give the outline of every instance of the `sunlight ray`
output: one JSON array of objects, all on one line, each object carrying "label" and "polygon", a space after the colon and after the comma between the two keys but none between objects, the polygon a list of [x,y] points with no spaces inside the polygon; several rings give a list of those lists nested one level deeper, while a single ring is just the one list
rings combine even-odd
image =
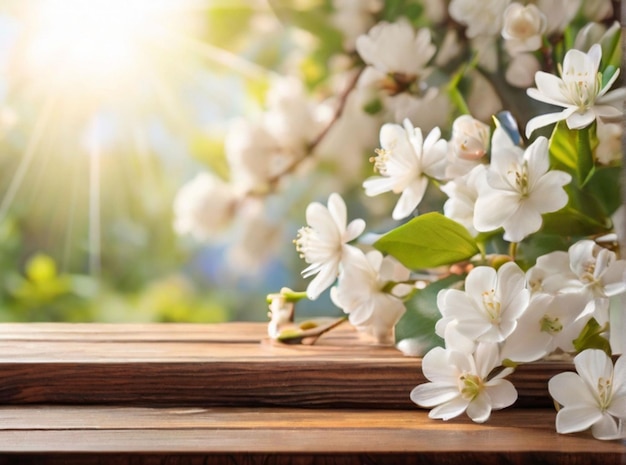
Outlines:
[{"label": "sunlight ray", "polygon": [[273,77],[280,77],[280,74],[270,69],[257,64],[243,57],[229,51],[193,37],[186,36],[177,31],[168,30],[164,30],[170,38],[178,43],[173,47],[182,50],[187,50],[191,53],[204,58],[233,72],[237,72],[246,77],[254,79]]},{"label": "sunlight ray", "polygon": [[88,149],[89,153],[89,203],[88,232],[89,254],[89,270],[91,275],[99,278],[101,266],[101,213],[100,196],[101,190],[100,186],[101,180],[100,174],[101,140],[100,131],[98,118],[95,118],[90,129],[89,145]]},{"label": "sunlight ray", "polygon": [[0,221],[4,220],[21,186],[34,158],[45,131],[48,126],[53,109],[56,103],[56,96],[50,94],[44,104],[41,112],[36,120],[31,134],[18,167],[10,182],[7,191],[4,195],[0,204]]}]

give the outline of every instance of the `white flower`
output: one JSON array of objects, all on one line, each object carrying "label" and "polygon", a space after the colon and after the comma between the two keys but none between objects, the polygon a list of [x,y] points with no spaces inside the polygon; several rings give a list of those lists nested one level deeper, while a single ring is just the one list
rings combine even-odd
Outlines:
[{"label": "white flower", "polygon": [[316,137],[321,129],[321,124],[315,119],[315,105],[308,99],[303,82],[295,77],[282,77],[273,82],[267,96],[268,111],[263,115],[263,123],[269,132],[278,140],[285,151],[298,152],[302,151],[305,146]]},{"label": "white flower", "polygon": [[593,301],[593,308],[594,316],[599,323],[603,324],[608,321],[608,313],[609,297],[626,292],[626,260],[619,260],[614,252],[602,247],[590,240],[582,240],[571,246],[568,251],[571,269],[578,279],[582,289]]},{"label": "white flower", "polygon": [[450,142],[453,153],[460,159],[471,161],[476,161],[481,159],[486,153],[489,146],[490,130],[489,126],[474,118],[470,115],[465,114],[460,116],[455,119],[452,125],[452,134]]},{"label": "white flower", "polygon": [[559,348],[566,352],[574,352],[573,341],[580,333],[589,318],[578,318],[588,302],[584,295],[575,293],[552,295],[544,293],[533,294],[527,309],[518,320],[517,328],[503,343],[501,349],[502,357],[520,363],[532,362],[541,358]]},{"label": "white flower", "polygon": [[594,317],[602,325],[608,321],[608,313],[609,297],[626,292],[626,260],[618,259],[615,253],[600,246],[591,240],[581,240],[572,245],[567,252],[557,251],[541,256],[536,261],[536,265],[527,271],[529,286],[534,290],[555,294],[560,293],[582,293],[589,302],[585,313],[592,312]]},{"label": "white flower", "polygon": [[532,293],[537,293],[542,292],[555,294],[573,286],[578,286],[577,277],[571,270],[569,256],[566,251],[554,251],[537,258],[535,265],[527,271],[527,280],[528,286]]},{"label": "white flower", "polygon": [[365,63],[377,70],[382,80],[387,75],[397,75],[402,81],[410,82],[422,77],[426,70],[426,65],[436,52],[436,48],[431,42],[430,30],[426,28],[416,31],[407,19],[401,19],[394,23],[381,22],[374,26],[367,35],[359,36],[356,42],[357,51]]},{"label": "white flower", "polygon": [[237,205],[240,201],[240,197],[232,186],[211,173],[201,172],[179,190],[174,201],[174,228],[179,235],[190,234],[197,240],[203,241],[214,237],[225,230],[233,221]]},{"label": "white flower", "polygon": [[524,52],[531,52],[539,49],[542,44],[542,35],[545,31],[547,26],[547,20],[545,16],[535,5],[531,4],[525,6],[518,3],[513,3],[504,11],[504,23],[502,31],[502,37],[506,40],[505,47],[510,54],[513,55]]},{"label": "white flower", "polygon": [[328,203],[328,208],[317,202],[310,203],[306,210],[306,218],[308,226],[300,229],[295,244],[301,256],[310,266],[301,272],[305,278],[318,274],[307,286],[307,294],[311,301],[315,299],[334,282],[339,272],[340,265],[355,248],[346,244],[361,235],[365,227],[365,222],[361,219],[356,219],[347,224],[347,213],[345,203],[339,194],[334,193],[329,196]]},{"label": "white flower", "polygon": [[456,21],[467,26],[466,35],[469,39],[482,35],[495,35],[501,31],[503,14],[510,2],[509,0],[485,0],[481,1],[469,0],[451,0],[449,7],[449,15]]},{"label": "white flower", "polygon": [[530,234],[539,230],[542,224],[542,214],[559,210],[567,204],[569,198],[563,187],[571,181],[571,176],[563,171],[549,170],[548,140],[544,137],[539,137],[524,151],[515,145],[500,127],[494,131],[491,161],[487,176],[488,185],[481,190],[475,206],[474,227],[480,232],[497,230],[500,226],[504,228],[504,240],[518,242]]},{"label": "white flower", "polygon": [[458,177],[442,186],[441,190],[448,195],[449,199],[444,203],[443,210],[445,216],[454,220],[466,227],[470,233],[474,236],[478,234],[473,224],[474,210],[480,186],[486,181],[486,168],[483,164],[474,167],[468,174]]},{"label": "white flower", "polygon": [[273,181],[306,155],[307,146],[318,134],[321,129],[321,124],[314,116],[314,108],[307,99],[302,83],[294,78],[282,78],[273,83],[267,95],[268,109],[256,122],[238,118],[228,129],[225,140],[225,150],[232,181],[243,192],[258,192],[265,193]]},{"label": "white flower", "polygon": [[229,126],[225,140],[225,151],[230,170],[232,183],[240,190],[244,192],[252,192],[258,190],[262,192],[266,190],[268,181],[283,172],[295,159],[301,157],[301,152],[297,153],[283,148],[278,140],[268,130],[263,124],[242,119],[238,119]]},{"label": "white flower", "polygon": [[618,107],[626,94],[626,89],[619,89],[608,92],[620,73],[617,69],[606,84],[602,86],[602,74],[598,71],[602,52],[600,45],[594,44],[587,54],[577,50],[569,50],[564,59],[562,74],[561,78],[539,70],[535,76],[536,88],[527,89],[527,95],[536,100],[564,108],[561,112],[544,114],[535,117],[528,121],[526,128],[526,136],[529,137],[535,129],[560,121],[565,120],[569,129],[580,129],[590,125],[596,118],[617,118],[622,116],[623,112]]},{"label": "white flower", "polygon": [[556,375],[549,382],[549,391],[554,400],[563,406],[558,412],[556,418],[556,429],[558,433],[567,434],[586,430],[590,427],[594,438],[609,440],[626,438],[626,357],[620,356],[614,366],[610,358],[602,351],[594,349],[588,349],[575,356],[574,363],[578,374],[571,372],[567,372]]},{"label": "white flower", "polygon": [[[356,250],[351,259],[342,270],[336,287],[331,289],[331,297],[333,302],[347,314],[352,325],[374,336],[378,342],[387,344],[393,342],[393,329],[405,311],[405,306],[401,297],[407,292],[407,285],[401,282],[408,280],[410,272],[390,256],[384,257],[379,251],[371,251],[366,254]],[[398,283],[393,289],[387,290],[387,286],[394,283]]]},{"label": "white flower", "polygon": [[382,176],[375,176],[367,179],[362,183],[367,196],[375,196],[385,192],[392,191],[401,195],[393,211],[392,217],[397,220],[407,217],[414,211],[421,201],[428,184],[428,176],[441,179],[444,174],[446,160],[447,142],[440,138],[440,129],[434,128],[423,141],[421,129],[415,127],[406,119],[403,127],[396,124],[386,124],[382,126],[380,133],[381,149],[377,151],[377,155],[373,160],[375,164],[375,168]]},{"label": "white flower", "polygon": [[445,289],[440,291],[437,297],[437,304],[442,316],[436,325],[436,333],[444,338],[446,326],[453,321],[457,321],[456,331],[472,340],[480,342],[502,342],[513,332],[517,325],[517,321],[527,308],[529,301],[529,292],[525,287],[525,274],[515,262],[507,262],[496,271],[493,267],[481,266],[471,269],[465,281],[465,291],[454,289]]},{"label": "white flower", "polygon": [[424,375],[430,382],[418,386],[413,389],[410,396],[412,401],[423,407],[434,407],[429,413],[430,418],[449,420],[465,412],[474,422],[481,423],[487,421],[492,411],[511,406],[517,399],[517,392],[512,384],[503,378],[512,372],[512,368],[505,368],[492,378],[488,377],[492,370],[500,365],[501,361],[496,344],[479,344],[474,355],[438,347],[434,348],[425,355],[422,361],[422,368]]}]

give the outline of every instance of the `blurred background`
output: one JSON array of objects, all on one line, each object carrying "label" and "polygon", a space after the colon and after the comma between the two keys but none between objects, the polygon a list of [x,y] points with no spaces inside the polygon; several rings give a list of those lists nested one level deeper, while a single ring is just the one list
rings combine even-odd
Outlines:
[{"label": "blurred background", "polygon": [[[549,25],[544,37],[553,53],[522,54],[522,63],[502,48],[500,30],[480,15],[470,21],[450,17],[449,0],[0,0],[0,321],[211,322],[234,320],[267,321],[266,295],[286,286],[299,291],[307,287],[299,272],[306,267],[292,244],[300,227],[306,225],[305,208],[312,201],[326,202],[330,193],[339,191],[348,204],[348,219],[364,218],[372,235],[398,225],[389,219],[396,195],[365,197],[361,182],[373,173],[372,161],[381,124],[408,118],[425,133],[437,125],[448,139],[453,118],[465,112],[490,125],[495,113],[508,108],[520,124],[544,110],[525,95],[542,60],[545,69],[560,63],[567,48],[603,41],[606,62],[619,64],[619,1],[540,0]],[[397,22],[398,37],[409,44],[390,53],[404,71],[377,75],[356,50],[356,39],[380,21]],[[341,315],[327,296],[298,304],[299,315]],[[609,163],[619,165],[621,126],[613,125],[609,136]],[[446,196],[431,187],[419,211],[440,210]],[[490,31],[486,43],[470,37],[472,21]],[[369,50],[385,62],[385,50]]]},{"label": "blurred background", "polygon": [[[263,0],[0,0],[0,295],[0,321],[173,321],[212,322],[237,319],[266,320],[265,294],[284,285],[297,285],[299,260],[291,242],[298,225],[286,230],[286,251],[244,272],[233,265],[228,240],[200,241],[173,231],[173,204],[177,191],[200,170],[208,169],[224,174],[224,131],[234,117],[261,111],[269,78],[279,70],[287,55],[311,38],[278,16],[276,7]],[[324,7],[322,2],[314,2],[301,10]],[[339,46],[337,33],[328,38]]]}]

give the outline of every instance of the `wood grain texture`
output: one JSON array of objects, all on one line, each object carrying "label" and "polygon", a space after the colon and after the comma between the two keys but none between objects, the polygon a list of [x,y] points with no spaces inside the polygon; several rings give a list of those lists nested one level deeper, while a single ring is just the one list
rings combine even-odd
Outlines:
[{"label": "wood grain texture", "polygon": [[[470,464],[581,464],[626,465],[626,441],[599,442],[586,433],[565,436],[554,433],[555,410],[543,408],[511,409],[494,413],[488,424],[476,425],[465,418],[444,422],[432,420],[409,400],[409,391],[423,380],[419,359],[405,357],[391,347],[374,346],[364,341],[347,325],[321,338],[316,346],[284,346],[267,341],[264,324],[232,323],[221,325],[128,325],[0,324],[0,464],[85,465],[130,465],[291,464]],[[513,379],[522,397],[518,405],[548,404],[547,380],[555,373],[572,367],[563,361],[520,366]]]},{"label": "wood grain texture", "polygon": [[[117,462],[118,456],[111,455],[112,463],[218,463],[210,460],[229,457],[230,463],[394,463],[390,458],[412,459],[411,463],[454,463],[455,458],[473,459],[472,463],[526,463],[567,463],[586,463],[621,464],[626,456],[626,441],[601,442],[594,439],[587,433],[560,436],[554,432],[555,412],[544,409],[511,409],[494,413],[487,424],[477,425],[465,418],[445,422],[428,419],[427,412],[419,409],[407,410],[246,409],[222,408],[215,409],[23,406],[0,408],[0,451],[6,459],[42,459],[43,455],[78,459],[105,454],[141,454],[146,461]],[[177,456],[179,461],[158,461]],[[335,457],[339,462],[326,461]]]},{"label": "wood grain texture", "polygon": [[[316,345],[283,345],[267,340],[265,324],[256,323],[230,323],[218,325],[166,324],[129,325],[47,324],[0,324],[0,404],[33,404],[172,405],[214,407],[221,406],[253,406],[373,408],[413,408],[409,395],[412,388],[424,381],[420,359],[405,357],[392,347],[377,346],[362,340],[348,324],[322,337]],[[571,368],[571,364],[562,362],[523,365],[511,377],[519,392],[518,406],[551,406],[546,384],[553,374]]]}]

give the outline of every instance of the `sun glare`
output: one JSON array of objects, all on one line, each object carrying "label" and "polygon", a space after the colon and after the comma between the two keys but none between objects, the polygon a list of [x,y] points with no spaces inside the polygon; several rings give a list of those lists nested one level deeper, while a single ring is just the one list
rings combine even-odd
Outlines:
[{"label": "sun glare", "polygon": [[[228,0],[27,0],[5,4],[0,0],[0,14],[12,19],[9,37],[3,39],[0,21],[0,50],[6,46],[6,58],[0,61],[0,96],[18,114],[15,133],[25,134],[22,139],[14,139],[19,157],[0,156],[4,184],[0,186],[0,222],[7,218],[15,206],[28,204],[29,215],[48,228],[45,242],[64,236],[67,251],[75,241],[89,253],[89,269],[96,275],[100,267],[102,229],[116,219],[133,217],[136,211],[154,209],[151,197],[164,196],[169,185],[162,175],[160,163],[169,163],[173,151],[185,154],[192,141],[203,135],[205,113],[198,110],[199,103],[223,98],[219,83],[228,76],[228,89],[237,84],[237,76],[255,79],[267,77],[267,70],[239,55],[211,44],[209,26],[215,12],[236,8],[239,2]],[[256,0],[251,3],[265,9],[264,0]],[[215,70],[224,75],[217,80]]]},{"label": "sun glare", "polygon": [[167,39],[168,35],[184,26],[175,22],[181,17],[175,13],[186,3],[167,0],[43,0],[31,3],[31,10],[26,13],[28,34],[20,59],[23,73],[28,77],[46,76],[51,85],[62,86],[75,92],[83,89],[92,92],[113,91],[118,92],[124,84],[136,80],[147,60],[153,59],[155,45]]}]

